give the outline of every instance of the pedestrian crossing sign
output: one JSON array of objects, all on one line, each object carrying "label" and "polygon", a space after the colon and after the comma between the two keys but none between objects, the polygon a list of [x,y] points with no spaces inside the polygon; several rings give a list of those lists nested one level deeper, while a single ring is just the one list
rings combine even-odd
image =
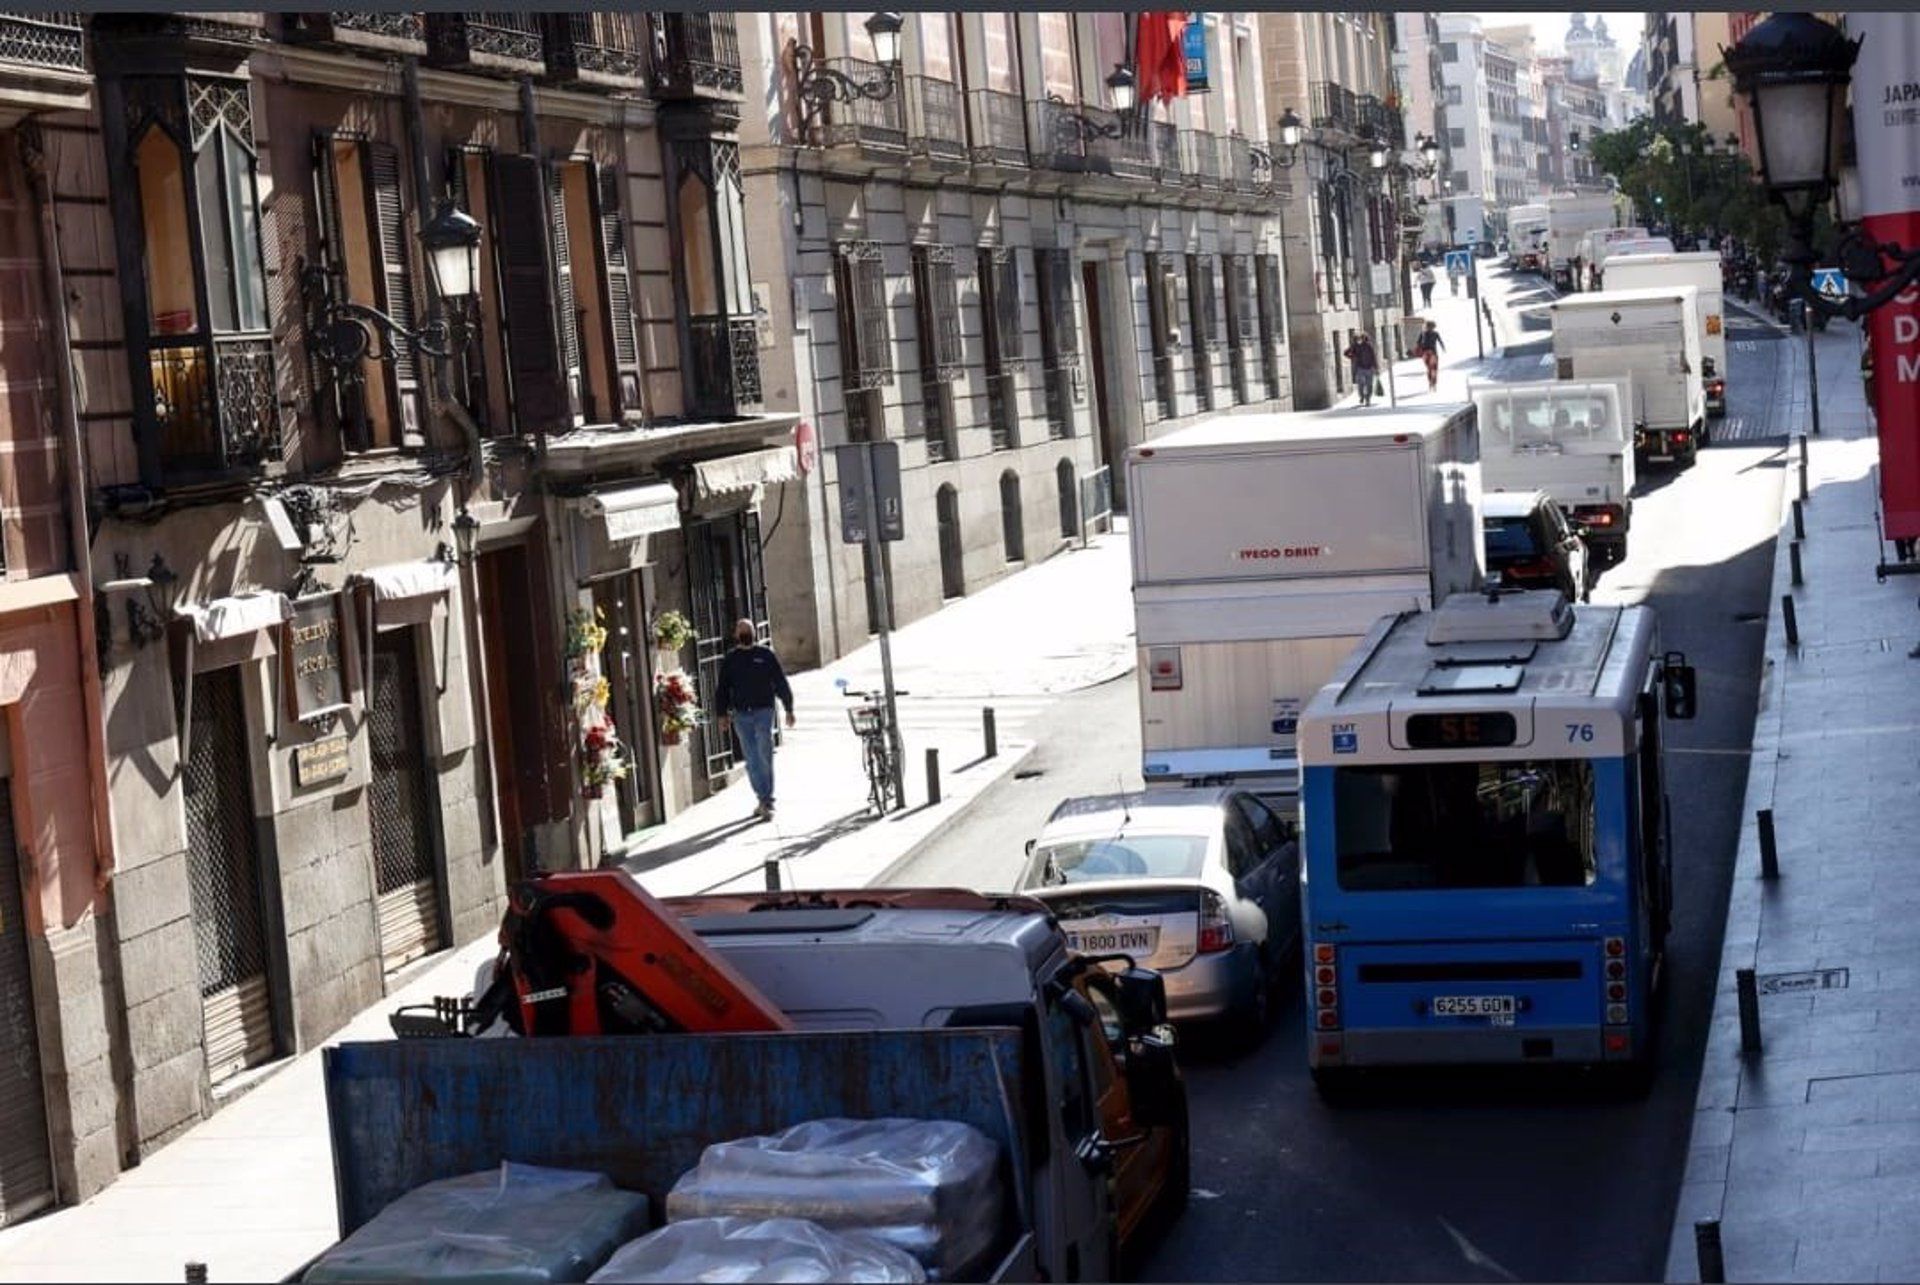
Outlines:
[{"label": "pedestrian crossing sign", "polygon": [[1471,257],[1470,252],[1463,250],[1453,250],[1446,253],[1446,268],[1449,274],[1467,274],[1471,269]]},{"label": "pedestrian crossing sign", "polygon": [[1842,300],[1847,297],[1848,289],[1841,270],[1837,268],[1820,268],[1813,271],[1813,284],[1816,291],[1829,299]]}]

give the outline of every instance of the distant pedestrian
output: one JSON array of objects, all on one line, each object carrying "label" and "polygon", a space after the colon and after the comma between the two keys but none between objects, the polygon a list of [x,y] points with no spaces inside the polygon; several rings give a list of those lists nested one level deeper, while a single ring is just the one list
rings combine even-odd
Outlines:
[{"label": "distant pedestrian", "polygon": [[785,707],[787,728],[794,727],[794,697],[780,662],[771,649],[758,643],[754,623],[744,618],[736,622],[733,647],[722,663],[714,697],[723,737],[730,724],[738,737],[745,760],[748,779],[757,799],[755,817],[771,820],[774,810],[774,738],[776,700]]},{"label": "distant pedestrian", "polygon": [[1423,308],[1430,307],[1437,278],[1430,265],[1423,264],[1417,276],[1418,284],[1421,292]]},{"label": "distant pedestrian", "polygon": [[1350,362],[1353,380],[1359,396],[1359,404],[1364,407],[1371,404],[1378,375],[1378,359],[1370,337],[1363,333],[1357,334],[1343,354]]},{"label": "distant pedestrian", "polygon": [[1439,366],[1439,357],[1444,345],[1435,323],[1429,318],[1424,329],[1416,339],[1414,347],[1416,355],[1420,357],[1425,366],[1430,391],[1437,389],[1437,378]]}]

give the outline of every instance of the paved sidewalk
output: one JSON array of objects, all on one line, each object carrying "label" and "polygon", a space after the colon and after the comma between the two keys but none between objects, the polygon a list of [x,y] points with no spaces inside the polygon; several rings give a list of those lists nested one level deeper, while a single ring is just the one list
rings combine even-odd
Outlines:
[{"label": "paved sidewalk", "polygon": [[[800,723],[777,758],[778,820],[752,824],[753,797],[742,782],[688,809],[635,845],[624,861],[655,894],[676,895],[722,886],[758,888],[765,859],[778,859],[785,887],[864,886],[961,813],[1031,749],[1020,729],[1059,695],[1123,674],[1134,665],[1128,547],[1124,532],[1095,537],[1086,549],[1070,549],[897,632],[893,640],[898,683],[912,694],[900,703],[908,756],[908,810],[877,821],[865,812],[866,781],[834,679],[847,676],[855,688],[878,685],[877,643],[823,669],[793,676]],[[90,1201],[0,1231],[0,1281],[179,1281],[186,1261],[204,1261],[214,1282],[276,1280],[294,1271],[336,1239],[334,1191],[318,1050],[291,1059],[241,1098],[160,1150]],[[388,1014],[400,1005],[467,991],[496,948],[490,936],[426,962],[398,989],[328,1041],[386,1038]],[[979,709],[991,703],[999,714],[999,755],[982,760]],[[940,750],[943,802],[925,806],[924,750]]]},{"label": "paved sidewalk", "polygon": [[[1792,587],[1789,556],[1797,475],[1790,470],[1776,559],[1763,684],[1719,980],[1683,1185],[1670,1243],[1667,1280],[1696,1281],[1695,1220],[1719,1218],[1728,1280],[1920,1280],[1920,984],[1920,883],[1913,874],[1920,833],[1920,666],[1907,652],[1920,640],[1919,577],[1876,582],[1877,445],[1859,374],[1857,330],[1836,322],[1817,338],[1823,434],[1811,440],[1803,588]],[[1734,970],[1757,972],[1763,1050],[1754,1058],[1742,1055]],[[1762,882],[1756,811],[1774,813],[1781,878]],[[1807,423],[1803,339],[1792,343],[1794,423]],[[1800,646],[1788,647],[1779,599],[1792,595]],[[1797,445],[1785,459],[1796,470]]]},{"label": "paved sidewalk", "polygon": [[[1437,388],[1428,390],[1423,362],[1414,357],[1392,362],[1392,392],[1383,389],[1372,404],[1414,406],[1466,401],[1468,384],[1516,376],[1498,373],[1505,362],[1505,348],[1548,338],[1546,329],[1528,330],[1522,316],[1552,295],[1552,289],[1533,275],[1501,273],[1488,261],[1481,265],[1481,296],[1491,307],[1494,323],[1490,334],[1483,323],[1476,342],[1476,316],[1481,300],[1448,293],[1443,275],[1430,307],[1417,307],[1409,316],[1436,321],[1443,342]],[[1358,393],[1350,391],[1333,404],[1339,408],[1358,406]],[[1552,371],[1544,365],[1538,378],[1552,378]]]}]

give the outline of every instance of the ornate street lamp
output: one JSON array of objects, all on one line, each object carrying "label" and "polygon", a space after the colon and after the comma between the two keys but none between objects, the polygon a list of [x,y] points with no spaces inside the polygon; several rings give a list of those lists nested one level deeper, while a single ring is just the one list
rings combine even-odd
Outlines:
[{"label": "ornate street lamp", "polygon": [[[322,266],[309,263],[301,268],[301,291],[310,313],[309,336],[315,355],[339,376],[350,376],[369,355],[385,363],[395,360],[402,342],[415,352],[437,360],[449,360],[465,349],[472,336],[468,305],[478,292],[478,248],[483,234],[479,223],[449,200],[442,200],[419,234],[436,295],[445,306],[426,324],[415,329],[375,307],[336,297],[332,275]],[[376,328],[384,344],[375,351]]]},{"label": "ornate street lamp", "polygon": [[898,88],[902,16],[899,12],[875,12],[864,23],[880,70],[878,77],[861,81],[824,64],[812,47],[800,43],[793,48],[797,94],[803,105],[803,128],[809,128],[816,123],[829,104],[837,102],[880,101],[891,98]]},{"label": "ornate street lamp", "polygon": [[1131,68],[1117,63],[1114,70],[1106,79],[1109,101],[1117,119],[1110,122],[1098,121],[1077,110],[1069,109],[1065,99],[1056,94],[1049,94],[1047,101],[1056,108],[1055,127],[1065,142],[1077,138],[1081,142],[1096,138],[1118,138],[1126,132],[1125,120],[1134,105],[1136,94],[1135,76]]},{"label": "ornate street lamp", "polygon": [[1304,124],[1292,108],[1288,107],[1283,112],[1278,122],[1278,135],[1282,149],[1273,162],[1283,168],[1290,168],[1297,162],[1299,150],[1304,137]]},{"label": "ornate street lamp", "polygon": [[[1846,231],[1836,253],[1845,276],[1868,292],[1837,301],[1812,288],[1812,269],[1817,257],[1812,242],[1813,216],[1820,203],[1835,193],[1851,72],[1861,42],[1848,40],[1836,27],[1808,14],[1782,12],[1757,25],[1732,50],[1721,50],[1737,91],[1749,99],[1757,135],[1761,177],[1771,197],[1783,206],[1789,219],[1789,288],[1821,315],[1857,319],[1894,299],[1920,277],[1920,250],[1871,241],[1856,228]],[[1858,215],[1858,197],[1851,194],[1843,215]]]}]

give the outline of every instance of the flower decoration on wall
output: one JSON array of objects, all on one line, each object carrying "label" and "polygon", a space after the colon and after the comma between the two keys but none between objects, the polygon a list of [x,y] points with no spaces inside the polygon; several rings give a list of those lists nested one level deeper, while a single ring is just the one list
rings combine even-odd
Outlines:
[{"label": "flower decoration on wall", "polygon": [[694,629],[687,617],[678,611],[668,610],[656,616],[653,629],[654,643],[657,648],[668,651],[678,652],[694,640],[696,636]]},{"label": "flower decoration on wall", "polygon": [[631,772],[631,761],[617,734],[609,710],[610,684],[599,668],[599,655],[609,636],[600,610],[582,610],[570,614],[566,648],[568,658],[573,710],[579,730],[583,794],[591,799],[599,797],[608,783],[625,778]]},{"label": "flower decoration on wall", "polygon": [[685,733],[699,725],[702,717],[691,682],[682,670],[666,670],[656,676],[654,691],[657,729],[663,744],[676,745]]}]

